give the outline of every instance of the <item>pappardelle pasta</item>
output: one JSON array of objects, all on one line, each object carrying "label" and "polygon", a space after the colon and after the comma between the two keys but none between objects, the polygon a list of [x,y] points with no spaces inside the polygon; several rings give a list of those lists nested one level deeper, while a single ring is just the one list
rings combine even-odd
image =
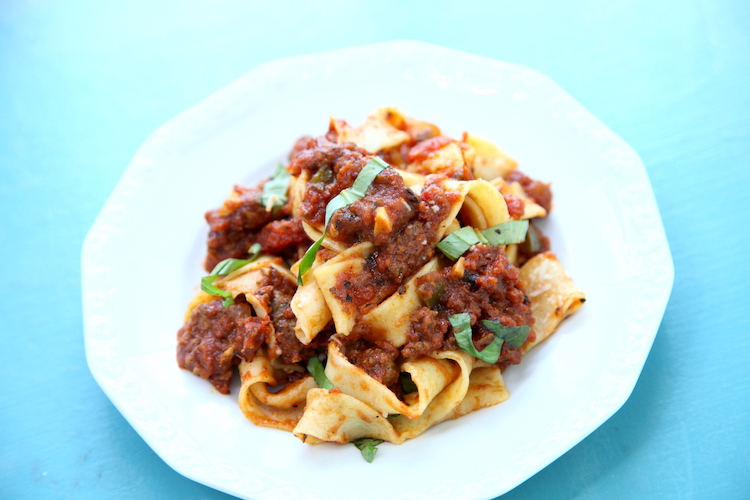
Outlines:
[{"label": "pappardelle pasta", "polygon": [[240,371],[239,405],[246,418],[257,425],[289,431],[307,444],[354,442],[369,462],[382,440],[398,444],[424,433],[431,426],[506,401],[510,397],[501,373],[555,331],[562,320],[578,310],[586,299],[560,264],[535,220],[546,217],[553,205],[550,186],[520,173],[514,160],[489,141],[465,132],[458,140],[444,136],[436,125],[411,118],[395,108],[380,108],[357,127],[332,118],[325,136],[300,138],[293,146],[287,165],[280,165],[270,178],[251,188],[236,185],[222,206],[205,214],[210,228],[201,291],[192,299],[177,337],[177,364],[210,382],[221,393],[228,394],[233,372]]}]

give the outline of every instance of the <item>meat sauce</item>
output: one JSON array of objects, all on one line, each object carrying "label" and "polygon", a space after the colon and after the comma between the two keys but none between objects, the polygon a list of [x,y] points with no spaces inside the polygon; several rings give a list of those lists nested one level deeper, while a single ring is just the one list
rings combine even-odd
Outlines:
[{"label": "meat sauce", "polygon": [[546,184],[537,180],[532,179],[521,172],[516,170],[507,175],[505,180],[509,183],[514,182],[518,182],[529,197],[542,207],[549,213],[552,207],[552,193],[550,188],[550,184]]},{"label": "meat sauce", "polygon": [[265,343],[272,347],[268,353],[270,359],[280,359],[283,363],[290,364],[305,361],[326,347],[330,334],[320,334],[306,347],[297,338],[294,330],[296,319],[290,308],[290,303],[296,289],[295,283],[271,266],[255,295],[270,312],[268,317],[258,318],[242,294],[235,299],[235,304],[225,308],[219,299],[198,305],[193,311],[189,320],[178,332],[177,360],[179,366],[209,381],[221,393],[228,394],[232,375],[232,368],[242,360],[251,361],[260,347]]},{"label": "meat sauce", "polygon": [[276,345],[275,349],[269,349],[269,355],[271,359],[280,358],[285,364],[292,364],[308,359],[315,353],[318,346],[317,343],[306,346],[297,339],[295,332],[296,318],[291,309],[290,304],[296,290],[296,284],[274,268],[270,268],[266,278],[255,294],[271,311],[270,317],[274,327],[274,338],[270,345]]},{"label": "meat sauce", "polygon": [[[440,349],[449,350],[458,348],[448,320],[451,315],[467,312],[470,316],[475,347],[481,351],[494,340],[494,334],[482,324],[480,320],[492,320],[509,327],[533,325],[529,299],[525,294],[523,282],[519,279],[519,269],[509,263],[504,249],[499,246],[478,244],[470,248],[463,258],[462,271],[458,265],[427,274],[417,279],[417,293],[425,304],[434,304],[430,307],[424,305],[413,314],[407,339],[402,351],[403,357],[412,358]],[[502,366],[520,363],[521,351],[504,342],[498,363]],[[534,341],[535,336],[532,330],[526,342]]]},{"label": "meat sauce", "polygon": [[[495,337],[479,320],[495,320],[506,326],[533,325],[529,304],[517,268],[509,263],[503,248],[476,244],[463,257],[463,273],[457,273],[443,256],[447,268],[418,278],[418,293],[425,305],[412,314],[407,343],[400,349],[385,341],[373,340],[366,324],[358,322],[350,335],[342,340],[349,361],[398,393],[399,362],[438,350],[459,349],[447,318],[460,312],[470,314],[475,347],[482,351]],[[403,287],[406,280],[434,257],[438,228],[460,196],[441,188],[442,175],[429,176],[419,196],[407,187],[398,172],[387,168],[374,179],[365,197],[334,213],[327,229],[329,236],[349,246],[368,241],[374,246],[360,273],[341,274],[331,292],[359,318]],[[299,139],[290,153],[289,173],[308,179],[304,194],[293,218],[290,203],[280,209],[268,211],[261,203],[262,185],[251,188],[235,186],[235,194],[219,209],[205,213],[210,228],[205,268],[210,272],[218,262],[228,258],[245,258],[252,243],[260,243],[263,252],[282,256],[289,266],[300,259],[312,242],[303,229],[303,222],[319,227],[324,223],[326,206],[341,191],[350,187],[371,156],[353,144],[336,144],[333,131],[324,137]],[[241,295],[226,309],[218,299],[196,306],[188,322],[178,332],[177,364],[210,381],[219,392],[228,394],[232,368],[242,360],[251,361],[260,347],[267,343],[269,357],[289,365],[305,363],[311,356],[325,353],[331,329],[318,335],[310,345],[304,346],[295,335],[296,319],[290,305],[297,285],[272,267],[255,295],[272,311],[268,317],[259,318]],[[383,154],[393,161],[413,161],[444,145],[445,139],[436,130],[426,130],[422,143],[410,144]],[[552,204],[549,186],[519,173],[512,173],[508,180],[519,182],[532,199],[548,210]],[[538,234],[534,245],[519,246],[519,258],[523,260],[550,247],[545,237],[535,228]],[[498,364],[502,367],[520,362],[520,351],[505,343]],[[504,195],[511,217],[521,218],[525,202],[512,195]],[[289,381],[302,375],[290,373]],[[526,342],[534,340],[533,329]]]},{"label": "meat sauce", "polygon": [[237,302],[225,308],[220,299],[198,305],[193,311],[189,320],[177,333],[177,355],[178,365],[209,381],[221,394],[228,394],[232,373],[232,367],[240,363],[240,359],[252,360],[257,350],[274,330],[269,318],[259,318],[254,315],[252,307],[239,296]]},{"label": "meat sauce", "polygon": [[246,258],[250,247],[256,240],[259,231],[270,222],[288,215],[289,208],[276,212],[267,210],[260,202],[262,187],[247,188],[239,185],[233,189],[237,196],[229,198],[220,209],[212,210],[206,213],[205,217],[210,229],[207,245],[207,255],[203,265],[208,273],[220,262],[228,258]]},{"label": "meat sauce", "polygon": [[[455,194],[445,192],[434,179],[427,183],[411,216],[400,231],[392,235],[381,245],[377,245],[377,239],[372,242],[376,245],[373,253],[369,255],[362,270],[356,273],[342,273],[331,292],[357,317],[364,315],[398,290],[407,279],[433,258],[435,252],[434,245],[438,242],[437,227],[444,220],[454,201]],[[348,227],[343,225],[342,231],[348,232]]]}]

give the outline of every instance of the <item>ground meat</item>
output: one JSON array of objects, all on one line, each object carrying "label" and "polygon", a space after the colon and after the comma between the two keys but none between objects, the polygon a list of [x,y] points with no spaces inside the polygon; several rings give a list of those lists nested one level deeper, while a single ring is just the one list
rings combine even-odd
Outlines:
[{"label": "ground meat", "polygon": [[437,227],[446,217],[457,195],[445,192],[439,184],[439,178],[429,179],[422,192],[418,206],[410,222],[400,231],[392,236],[385,244],[376,247],[374,251],[366,260],[363,270],[358,273],[340,273],[336,285],[331,291],[342,304],[348,304],[352,312],[358,316],[364,315],[386,298],[396,292],[406,279],[417,271],[434,256],[434,246],[437,242]]},{"label": "ground meat", "polygon": [[441,316],[438,311],[432,310],[426,307],[422,307],[412,315],[410,328],[407,337],[407,342],[403,347],[401,352],[404,357],[409,358],[414,358],[420,355],[428,353],[441,348],[443,344],[445,336],[450,328],[450,324],[445,315]]},{"label": "ground meat", "polygon": [[[289,156],[290,161],[295,159],[300,153],[308,149],[315,147],[318,142],[318,138],[307,136],[302,136],[296,141],[291,150]],[[299,171],[293,174],[298,175]]]},{"label": "ground meat", "polygon": [[440,299],[440,303],[450,315],[467,311],[472,317],[472,324],[481,318],[497,321],[506,326],[530,325],[532,321],[530,309],[526,302],[523,284],[519,277],[519,269],[509,264],[504,250],[501,246],[479,244],[472,247],[465,255],[464,267],[465,272],[463,277],[457,277],[450,271],[446,272],[446,291]]},{"label": "ground meat", "polygon": [[241,301],[224,309],[221,299],[198,305],[193,311],[189,320],[178,332],[177,360],[180,368],[186,369],[203,378],[208,379],[219,392],[228,395],[232,372],[232,367],[240,362],[238,356],[248,361],[252,360],[257,350],[272,331],[271,325],[268,319],[255,317],[250,305]]},{"label": "ground meat", "polygon": [[399,353],[398,349],[386,341],[380,341],[372,343],[362,339],[345,343],[346,349],[345,348],[346,355],[350,362],[364,371],[373,378],[387,386],[392,386],[397,384],[400,372],[399,366],[397,360]]},{"label": "ground meat", "polygon": [[504,179],[508,182],[519,182],[526,194],[549,213],[552,207],[552,193],[550,189],[550,184],[546,184],[530,178],[518,170],[514,170]]},{"label": "ground meat", "polygon": [[[481,350],[493,340],[494,334],[483,325],[480,320],[492,320],[508,326],[534,325],[528,299],[525,295],[523,283],[519,278],[519,269],[510,264],[503,248],[499,246],[478,244],[474,246],[465,254],[463,263],[464,273],[458,276],[451,267],[419,277],[417,281],[417,292],[424,303],[434,303],[432,314],[428,314],[423,308],[416,311],[412,317],[410,328],[402,354],[406,357],[413,357],[430,352],[438,342],[434,329],[439,329],[443,332],[442,349],[456,349],[457,345],[451,329],[445,325],[451,315],[465,313],[470,315],[475,346]],[[500,365],[520,362],[520,351],[505,343],[498,361]]]},{"label": "ground meat", "polygon": [[412,222],[378,249],[376,260],[378,270],[387,277],[399,283],[415,272],[434,256],[434,247],[438,240],[437,229],[439,225],[446,217],[455,201],[456,193],[447,193],[439,184],[439,178],[429,177],[421,194],[418,212]]},{"label": "ground meat", "polygon": [[296,290],[296,284],[286,276],[275,269],[270,268],[267,276],[255,294],[261,301],[268,305],[271,311],[270,316],[273,326],[276,346],[280,349],[280,353],[269,351],[269,355],[273,358],[280,356],[284,363],[291,364],[309,359],[315,352],[316,346],[306,346],[299,341],[295,334],[296,318],[290,306],[291,301]]},{"label": "ground meat", "polygon": [[264,253],[281,254],[291,248],[295,248],[302,243],[309,247],[310,240],[303,228],[302,221],[298,216],[290,219],[285,219],[273,221],[264,226],[257,236],[256,242],[260,244]]},{"label": "ground meat", "polygon": [[210,228],[207,245],[207,254],[204,264],[205,269],[209,272],[221,261],[228,258],[247,258],[249,247],[255,242],[258,231],[271,221],[288,216],[289,212],[288,206],[284,209],[275,211],[267,211],[260,201],[262,187],[247,188],[237,185],[234,189],[237,195],[229,198],[221,208],[207,212],[205,216]]},{"label": "ground meat", "polygon": [[345,189],[352,186],[358,174],[370,158],[368,154],[353,144],[335,144],[319,139],[306,145],[310,148],[301,150],[290,163],[289,170],[295,175],[299,175],[303,172],[307,172],[309,178],[302,201],[298,208],[300,214],[305,221],[313,225],[322,225],[325,219],[325,212],[328,202]]},{"label": "ground meat", "polygon": [[[386,169],[375,178],[365,196],[350,205],[335,212],[331,219],[328,229],[331,237],[350,245],[365,241],[373,242],[375,248],[361,273],[341,273],[332,293],[344,304],[348,304],[358,316],[366,313],[397,290],[407,278],[433,257],[437,227],[446,217],[457,195],[445,192],[439,184],[443,177],[433,176],[429,178],[419,198],[406,187],[400,175],[392,169]],[[344,189],[351,187],[360,171],[372,157],[352,144],[334,144],[324,139],[306,140],[297,149],[289,171],[300,173],[306,172],[309,177],[299,210],[302,219],[311,224],[323,224],[326,210],[327,203]],[[376,214],[379,207],[384,209],[390,221],[390,227],[388,231],[376,230]]]},{"label": "ground meat", "polygon": [[[394,169],[384,169],[374,180],[368,189],[366,196],[346,207],[337,210],[332,216],[329,227],[329,234],[334,238],[350,245],[366,241],[372,242],[376,245],[381,245],[389,241],[393,234],[398,233],[415,214],[419,199],[404,183],[402,178]],[[381,208],[385,211],[390,222],[390,227],[388,231],[383,230],[376,234],[376,213]]]}]

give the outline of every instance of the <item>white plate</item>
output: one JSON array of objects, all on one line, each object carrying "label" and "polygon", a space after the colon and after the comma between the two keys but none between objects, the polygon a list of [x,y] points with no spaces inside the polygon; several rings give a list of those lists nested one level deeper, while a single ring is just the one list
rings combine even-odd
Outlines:
[{"label": "white plate", "polygon": [[[164,461],[186,477],[236,496],[255,499],[490,498],[505,493],[548,465],[592,432],[618,410],[632,392],[657,331],[673,283],[673,267],[664,231],[645,169],[635,151],[544,75],[528,68],[417,42],[386,43],[265,63],[161,127],[142,145],[88,234],[82,258],[86,358],[95,379],[125,418]],[[520,162],[520,168],[530,176],[554,183],[555,208],[545,226],[557,254],[588,297],[587,305],[551,338],[504,374],[512,397],[508,402],[435,427],[422,436],[399,446],[383,444],[373,464],[366,463],[352,445],[305,446],[289,433],[254,426],[244,418],[234,398],[220,395],[206,382],[176,367],[175,339],[186,305],[199,283],[207,229],[203,212],[220,205],[234,183],[251,183],[268,175],[300,135],[325,133],[329,115],[359,124],[369,112],[382,105],[396,105],[409,115],[435,123],[453,137],[466,130],[494,141]]]}]

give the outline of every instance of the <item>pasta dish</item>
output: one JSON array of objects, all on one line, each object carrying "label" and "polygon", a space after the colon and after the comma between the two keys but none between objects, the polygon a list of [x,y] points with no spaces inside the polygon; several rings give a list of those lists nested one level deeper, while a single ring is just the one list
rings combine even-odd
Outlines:
[{"label": "pasta dish", "polygon": [[201,289],[191,301],[177,337],[177,364],[210,382],[219,393],[228,394],[234,372],[240,372],[239,407],[248,420],[257,425],[289,431],[305,443],[355,443],[369,462],[382,440],[398,444],[424,433],[429,427],[509,399],[502,373],[555,331],[562,320],[577,311],[586,300],[551,250],[550,243],[536,223],[553,209],[551,187],[522,173],[513,159],[488,140],[466,133],[456,140],[443,135],[436,125],[408,117],[396,108],[380,108],[357,127],[333,118],[324,136],[300,138],[292,148],[287,165],[279,165],[270,177],[253,187],[235,186],[221,207],[206,213],[209,230]]}]

